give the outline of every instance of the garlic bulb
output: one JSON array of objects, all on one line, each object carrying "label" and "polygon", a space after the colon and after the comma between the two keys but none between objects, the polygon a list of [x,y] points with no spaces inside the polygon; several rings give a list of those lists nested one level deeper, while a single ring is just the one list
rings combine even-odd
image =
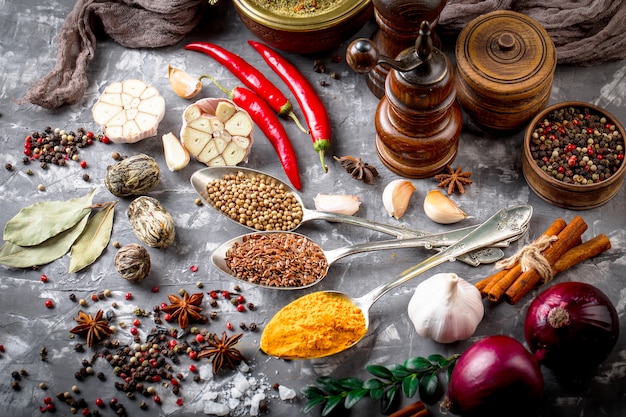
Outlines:
[{"label": "garlic bulb", "polygon": [[340,195],[318,194],[314,199],[315,210],[321,211],[337,213],[341,214],[352,215],[357,212],[361,203],[359,197],[351,195]]},{"label": "garlic bulb", "polygon": [[473,334],[484,315],[484,308],[480,291],[473,285],[453,273],[439,273],[424,281],[417,286],[408,306],[408,314],[417,332],[420,336],[434,340],[440,343],[450,343],[468,338]]},{"label": "garlic bulb", "polygon": [[410,180],[398,179],[390,182],[385,188],[382,196],[383,204],[387,212],[397,220],[399,220],[406,212],[410,199],[416,188]]},{"label": "garlic bulb", "polygon": [[424,200],[424,210],[426,215],[433,221],[442,224],[452,224],[471,217],[460,209],[453,201],[438,190],[430,190],[427,194]]}]

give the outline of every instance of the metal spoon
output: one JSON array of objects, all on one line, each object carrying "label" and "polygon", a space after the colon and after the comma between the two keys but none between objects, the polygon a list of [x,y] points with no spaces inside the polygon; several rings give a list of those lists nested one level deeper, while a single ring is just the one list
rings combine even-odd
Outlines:
[{"label": "metal spoon", "polygon": [[[369,310],[376,301],[390,290],[399,286],[428,270],[447,261],[453,261],[460,255],[479,248],[486,247],[494,243],[516,235],[526,226],[532,216],[532,207],[527,204],[500,210],[473,231],[453,245],[423,261],[402,273],[396,278],[375,288],[361,297],[356,298],[338,291],[326,291],[326,292],[343,296],[360,309],[363,314],[365,322],[365,331],[362,337],[351,345],[344,348],[347,349],[357,343],[363,338],[369,327]],[[329,353],[322,353],[316,357],[327,356],[338,352],[334,351]],[[305,358],[300,357],[288,358],[284,359],[313,359],[313,357]],[[273,325],[271,320],[265,329]]]},{"label": "metal spoon", "polygon": [[[307,209],[299,195],[287,184],[272,176],[253,169],[238,167],[207,167],[193,173],[190,180],[193,188],[211,207],[221,215],[238,224],[251,230],[258,231],[253,228],[236,221],[214,206],[213,202],[208,196],[207,185],[212,181],[221,179],[225,176],[242,172],[249,176],[260,176],[272,179],[291,193],[301,207],[303,215],[300,223],[290,231],[294,231],[303,223],[314,220],[323,220],[344,223],[366,228],[394,236],[399,239],[407,239],[427,236],[429,233],[367,220],[359,217]],[[439,246],[449,246],[476,228],[478,226],[470,226],[438,234],[437,241],[423,246],[428,249],[435,248]],[[495,243],[491,246],[498,247],[508,247],[511,240],[507,239]],[[476,265],[470,257],[460,255],[459,260],[472,265]]]},{"label": "metal spoon", "polygon": [[[352,245],[330,250],[324,250],[318,245],[306,236],[293,232],[270,231],[246,234],[236,237],[222,244],[212,253],[211,262],[220,270],[231,277],[257,286],[281,290],[290,290],[307,288],[316,284],[326,276],[331,265],[338,260],[347,256],[360,253],[381,250],[423,247],[431,243],[437,235],[428,235],[428,238],[420,237],[416,238],[385,240]],[[241,244],[252,236],[259,235],[271,235],[273,234],[291,234],[306,240],[323,254],[327,265],[325,270],[320,272],[319,277],[313,282],[299,286],[278,286],[249,281],[242,277],[237,276],[228,266],[226,262],[228,251],[237,244]],[[492,263],[504,257],[504,252],[498,248],[485,248],[474,251],[468,254],[477,265],[481,263]],[[266,243],[266,246],[271,246],[271,243]]]}]

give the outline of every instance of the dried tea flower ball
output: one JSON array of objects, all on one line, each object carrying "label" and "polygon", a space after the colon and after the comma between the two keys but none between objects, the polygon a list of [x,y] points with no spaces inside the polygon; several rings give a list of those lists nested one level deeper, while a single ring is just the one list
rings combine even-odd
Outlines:
[{"label": "dried tea flower ball", "polygon": [[142,282],[149,274],[151,269],[151,265],[149,253],[142,245],[134,244],[128,244],[120,248],[116,254],[115,259],[115,266],[118,273],[125,279],[131,282]]}]

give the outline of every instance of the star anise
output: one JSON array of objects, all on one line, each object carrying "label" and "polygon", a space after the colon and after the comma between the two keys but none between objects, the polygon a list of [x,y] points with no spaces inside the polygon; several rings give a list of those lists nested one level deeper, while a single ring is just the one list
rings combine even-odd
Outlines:
[{"label": "star anise", "polygon": [[90,347],[96,342],[112,333],[108,320],[103,319],[103,310],[98,310],[94,316],[79,310],[78,316],[73,319],[80,324],[69,331],[74,334],[86,335],[87,345]]},{"label": "star anise", "polygon": [[200,313],[202,310],[201,304],[203,299],[203,293],[197,293],[190,295],[185,292],[182,299],[174,294],[167,295],[171,305],[160,308],[163,312],[169,313],[172,319],[178,319],[178,325],[183,329],[187,328],[191,320],[201,322],[203,321],[203,317]]},{"label": "star anise", "polygon": [[471,172],[467,171],[462,171],[462,167],[458,166],[455,171],[449,165],[446,167],[449,173],[447,174],[443,173],[441,174],[435,175],[435,179],[439,182],[437,187],[443,188],[447,188],[447,195],[453,194],[457,189],[461,194],[465,194],[465,190],[464,186],[467,185],[472,184],[472,180],[469,179]]},{"label": "star anise", "polygon": [[367,184],[371,184],[374,182],[374,178],[378,176],[376,168],[362,161],[360,157],[356,158],[351,156],[347,156],[339,157],[334,156],[334,159],[339,162],[344,169],[355,179],[365,181],[363,182]]},{"label": "star anise", "polygon": [[197,358],[212,358],[212,370],[214,375],[218,373],[224,365],[228,365],[231,369],[235,369],[236,365],[245,360],[245,359],[239,350],[234,347],[244,334],[241,333],[228,337],[224,331],[220,340],[215,333],[210,333],[205,339],[209,346],[198,353]]}]

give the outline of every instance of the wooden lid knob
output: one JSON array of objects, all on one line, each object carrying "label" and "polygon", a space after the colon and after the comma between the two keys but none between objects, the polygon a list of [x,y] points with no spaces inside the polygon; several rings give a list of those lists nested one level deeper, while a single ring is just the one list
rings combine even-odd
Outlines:
[{"label": "wooden lid knob", "polygon": [[500,49],[504,51],[512,50],[515,46],[516,41],[514,35],[508,32],[506,32],[499,35],[497,40],[497,44]]}]

